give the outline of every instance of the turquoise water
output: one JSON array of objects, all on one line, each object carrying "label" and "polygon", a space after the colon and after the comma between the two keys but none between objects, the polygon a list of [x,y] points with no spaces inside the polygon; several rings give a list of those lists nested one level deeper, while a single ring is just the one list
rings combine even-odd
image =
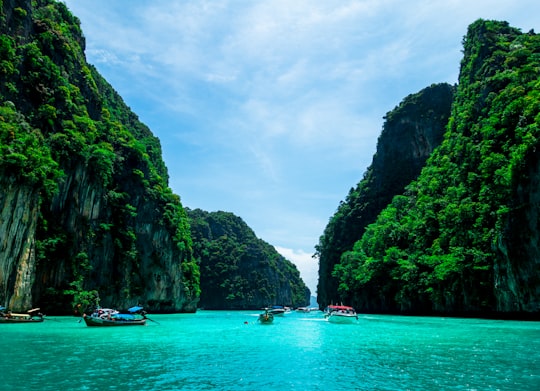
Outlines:
[{"label": "turquoise water", "polygon": [[321,313],[309,314],[292,313],[276,319],[273,325],[259,325],[253,312],[200,311],[195,314],[149,315],[154,321],[144,327],[90,328],[71,317],[49,317],[44,323],[0,325],[0,343],[3,352],[0,357],[1,390],[260,390],[509,390],[540,390],[540,322],[531,322],[360,315],[358,323],[351,325],[332,324],[324,321]]}]

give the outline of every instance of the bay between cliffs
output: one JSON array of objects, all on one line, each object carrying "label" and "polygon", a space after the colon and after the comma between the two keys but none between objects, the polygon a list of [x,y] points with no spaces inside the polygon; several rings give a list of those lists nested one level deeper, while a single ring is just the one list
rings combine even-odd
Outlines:
[{"label": "bay between cliffs", "polygon": [[259,389],[304,390],[527,390],[540,389],[540,322],[533,322],[451,318],[360,315],[357,323],[352,325],[338,325],[325,322],[321,312],[307,314],[291,313],[266,326],[257,323],[257,313],[252,311],[199,311],[195,314],[149,315],[154,321],[143,327],[90,328],[72,317],[49,317],[41,324],[0,325],[2,390],[255,390]]}]

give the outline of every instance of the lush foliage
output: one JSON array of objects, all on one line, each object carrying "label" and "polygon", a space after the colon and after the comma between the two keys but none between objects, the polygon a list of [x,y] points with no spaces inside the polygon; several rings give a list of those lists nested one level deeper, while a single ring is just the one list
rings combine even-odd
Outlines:
[{"label": "lush foliage", "polygon": [[[48,270],[67,264],[68,276],[44,290],[42,300],[60,303],[73,298],[75,304],[88,301],[88,297],[95,297],[95,290],[114,292],[125,297],[137,297],[142,293],[145,282],[138,271],[143,256],[137,225],[144,219],[157,223],[167,231],[176,247],[175,253],[183,275],[182,283],[187,295],[195,301],[199,293],[199,268],[193,256],[188,219],[179,199],[168,187],[168,174],[162,159],[160,142],[126,105],[114,90],[84,58],[84,41],[78,19],[69,12],[64,3],[53,0],[21,1],[18,8],[3,2],[0,36],[0,120],[0,176],[15,178],[19,184],[32,186],[41,191],[41,207],[36,246],[39,272],[43,273],[43,279],[51,279]],[[121,281],[115,286],[99,286],[97,270],[91,270],[101,257],[112,257],[116,276]],[[76,204],[83,196],[93,198],[96,211],[77,210],[83,206]],[[77,189],[77,181],[91,185],[93,189]],[[156,216],[147,216],[146,205]],[[111,242],[112,251],[103,250]]]},{"label": "lush foliage", "polygon": [[201,278],[201,289],[200,306],[206,308],[231,309],[259,308],[270,305],[281,305],[302,306],[309,304],[309,291],[301,279],[299,273],[294,264],[284,258],[270,245],[257,237],[241,218],[226,212],[207,212],[197,209],[188,211],[194,244],[194,254],[200,260]]},{"label": "lush foliage", "polygon": [[343,298],[368,311],[404,311],[419,312],[484,313],[497,310],[495,295],[497,289],[494,269],[504,255],[499,250],[502,243],[507,241],[509,227],[529,226],[529,222],[511,220],[514,211],[532,207],[529,200],[516,198],[517,191],[530,179],[531,165],[536,167],[540,117],[540,37],[533,33],[523,34],[506,23],[480,20],[470,26],[464,42],[464,52],[458,89],[444,141],[430,158],[418,179],[409,185],[404,195],[396,196],[391,203],[366,230],[352,250],[344,253],[333,272],[340,282],[340,292]]},{"label": "lush foliage", "polygon": [[63,174],[56,163],[51,156],[51,150],[43,145],[43,137],[39,130],[31,128],[30,124],[26,121],[23,115],[15,111],[14,105],[10,102],[6,102],[3,106],[0,106],[0,175],[9,173],[16,176],[18,181],[23,182],[31,186],[43,189],[50,195],[55,191],[57,179]]},{"label": "lush foliage", "polygon": [[454,88],[447,84],[438,84],[406,97],[395,109],[386,115],[383,130],[378,141],[377,152],[363,179],[356,187],[351,189],[345,200],[339,206],[336,212],[331,218],[316,247],[319,263],[318,303],[323,307],[330,303],[339,301],[338,288],[338,279],[332,275],[334,266],[340,263],[341,254],[352,249],[355,242],[360,239],[367,225],[375,221],[376,217],[391,200],[394,195],[402,193],[406,185],[418,176],[426,160],[435,147],[441,143],[450,112],[450,108],[453,98]]}]

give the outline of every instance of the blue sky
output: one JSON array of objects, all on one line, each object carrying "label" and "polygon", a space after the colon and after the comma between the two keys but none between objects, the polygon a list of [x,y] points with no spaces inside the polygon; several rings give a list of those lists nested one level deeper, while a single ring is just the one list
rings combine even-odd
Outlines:
[{"label": "blue sky", "polygon": [[305,282],[314,294],[317,282],[318,261],[312,258],[314,248],[328,221],[350,189],[358,183],[372,160],[385,115],[405,97],[437,82],[456,83],[462,54],[462,40],[468,25],[478,18],[504,20],[526,32],[531,29],[540,30],[540,2],[525,0],[412,0],[408,1],[392,0],[252,0],[179,1],[163,0],[65,0],[68,7],[80,20],[86,40],[87,61],[95,66],[161,141],[164,160],[169,170],[170,186],[181,198],[184,206],[211,211],[223,210],[238,215],[264,240],[297,265]]}]

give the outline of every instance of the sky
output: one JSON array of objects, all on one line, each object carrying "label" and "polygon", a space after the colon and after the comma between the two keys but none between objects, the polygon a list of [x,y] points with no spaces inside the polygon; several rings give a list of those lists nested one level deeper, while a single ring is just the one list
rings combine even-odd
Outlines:
[{"label": "sky", "polygon": [[469,24],[480,18],[507,21],[524,32],[540,30],[540,1],[530,0],[294,0],[65,0],[66,5],[80,20],[86,43],[86,60],[95,66],[131,108],[161,141],[164,160],[169,172],[169,185],[187,208],[231,212],[243,219],[259,238],[274,246],[282,255],[297,265],[303,279],[314,295],[317,287],[318,260],[313,257],[317,243],[332,215],[371,164],[386,113],[394,109],[402,99],[434,83],[457,83],[462,51],[462,42]]}]

